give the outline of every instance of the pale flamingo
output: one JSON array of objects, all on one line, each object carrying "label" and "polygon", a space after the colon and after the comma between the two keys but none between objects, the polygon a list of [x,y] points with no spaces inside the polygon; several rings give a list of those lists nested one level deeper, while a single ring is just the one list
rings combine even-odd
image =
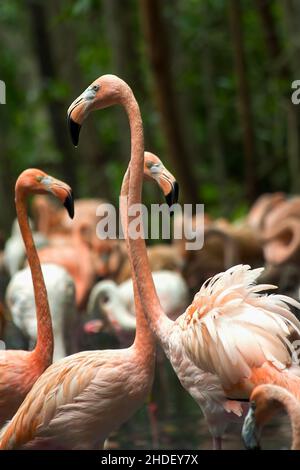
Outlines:
[{"label": "pale flamingo", "polygon": [[[5,242],[3,261],[6,268],[10,276],[11,277],[23,267],[26,255],[24,243],[22,237],[20,230],[19,224],[17,219],[15,219],[12,226],[11,237]],[[45,247],[48,243],[47,238],[42,234],[38,232],[33,232],[33,238],[34,242],[37,248]],[[31,221],[29,220],[30,227],[32,227]]]},{"label": "pale flamingo", "polygon": [[[111,330],[118,336],[123,333],[134,333],[135,329],[134,294],[132,279],[130,279],[119,285],[110,280],[99,281],[93,288],[90,294],[87,310],[90,317],[96,314],[96,318],[85,323],[85,331],[93,333],[101,331],[104,325],[109,325]],[[152,273],[155,286],[157,292],[162,306],[168,317],[175,319],[188,304],[188,288],[183,278],[179,273],[171,271],[156,271]]]},{"label": "pale flamingo", "polygon": [[[147,248],[148,257],[150,265],[152,271],[170,271],[181,272],[184,267],[184,260],[176,245],[158,244]],[[131,278],[131,268],[124,242],[121,240],[117,240],[116,243],[112,244],[110,252],[107,253],[106,260],[105,277],[114,280],[117,284],[121,284]]]},{"label": "pale flamingo", "polygon": [[260,449],[260,440],[262,428],[271,418],[275,414],[283,409],[288,415],[291,423],[292,431],[292,450],[300,450],[300,401],[293,394],[284,388],[276,385],[266,384],[257,386],[253,391],[250,397],[250,407],[247,415],[245,419],[242,431],[242,435],[244,443],[247,449]]},{"label": "pale flamingo", "polygon": [[272,194],[266,193],[261,195],[255,202],[250,209],[248,214],[246,218],[246,222],[248,226],[252,228],[259,235],[264,226],[267,215],[270,213],[285,201],[286,197],[284,193],[281,192],[271,193]]},{"label": "pale flamingo", "polygon": [[[62,208],[57,206],[56,201],[47,195],[37,195],[32,199],[31,211],[34,223],[34,226],[37,231],[38,232],[43,235],[49,240],[59,236],[63,237],[68,234],[68,230],[70,223],[68,218],[68,222],[65,221],[65,213]],[[75,202],[74,200],[74,207],[75,209],[74,214],[76,213]],[[66,228],[65,223],[67,226]]]},{"label": "pale flamingo", "polygon": [[[44,264],[42,267],[43,276],[46,287],[52,322],[54,341],[53,362],[67,355],[67,348],[65,334],[66,329],[75,324],[76,316],[75,291],[75,286],[73,280],[63,267],[52,264]],[[13,321],[29,340],[29,346],[31,350],[35,346],[37,338],[37,331],[35,301],[30,269],[28,267],[18,272],[11,279],[7,288],[5,299]]]},{"label": "pale flamingo", "polygon": [[73,279],[76,287],[76,304],[78,309],[82,309],[85,305],[89,292],[95,282],[97,275],[97,269],[98,259],[87,244],[82,242],[80,231],[76,231],[69,239],[69,242],[60,246],[53,244],[45,247],[39,250],[39,258],[43,264],[47,263],[56,264],[66,269]]},{"label": "pale flamingo", "polygon": [[40,261],[45,264],[55,264],[61,266],[66,269],[73,279],[76,287],[76,301],[78,309],[83,309],[88,296],[89,292],[97,278],[105,275],[103,262],[101,256],[107,252],[112,242],[111,240],[99,240],[96,234],[97,214],[97,208],[105,202],[100,199],[80,199],[74,201],[75,215],[74,219],[71,224],[61,210],[56,207],[50,199],[40,195],[34,202],[36,224],[41,234],[47,237],[48,243],[38,251]]},{"label": "pale flamingo", "polygon": [[[300,333],[300,323],[290,312],[288,304],[299,306],[294,300],[280,295],[264,296],[260,295],[261,291],[272,286],[252,286],[262,269],[250,270],[249,266],[236,266],[216,276],[202,287],[191,305],[175,322],[169,319],[162,309],[155,289],[147,256],[145,241],[141,238],[133,239],[129,237],[128,241],[133,265],[133,276],[136,281],[142,306],[153,331],[157,335],[181,382],[201,407],[214,439],[214,448],[221,447],[221,438],[227,426],[228,418],[242,417],[242,405],[238,400],[248,398],[254,386],[266,382],[283,383],[292,389],[299,388],[300,379],[287,371],[291,363],[291,352],[286,344],[291,332]],[[69,109],[69,123],[74,145],[77,145],[82,122],[91,110],[103,108],[118,103],[122,104],[127,112],[131,131],[131,145],[130,180],[128,202],[129,207],[141,203],[141,193],[143,176],[144,146],[142,121],[138,105],[128,85],[117,77],[110,75],[106,75],[96,80],[73,103]],[[231,335],[233,329],[235,334]]]},{"label": "pale flamingo", "polygon": [[300,238],[299,234],[300,226],[300,197],[296,196],[286,200],[277,206],[266,216],[264,226],[261,232],[261,237],[264,244],[264,255],[267,263],[274,265],[281,265],[289,263],[293,263],[298,264],[300,259]]},{"label": "pale flamingo", "polygon": [[17,215],[31,272],[35,298],[37,325],[37,342],[33,351],[13,350],[0,351],[0,421],[2,425],[12,417],[38,378],[52,362],[53,348],[53,335],[46,289],[39,260],[26,214],[26,200],[30,193],[51,193],[61,200],[66,207],[71,217],[73,216],[73,202],[71,190],[69,186],[37,169],[27,169],[17,179],[15,191]]},{"label": "pale flamingo", "polygon": [[[155,339],[144,316],[137,294],[136,295],[136,333],[133,345],[127,349],[80,352],[56,362],[40,377],[12,420],[2,432],[0,447],[4,449],[24,448],[73,449],[97,449],[103,446],[105,439],[137,410],[149,395],[153,379],[155,359]],[[172,181],[164,178],[157,181],[165,192],[169,203],[176,202],[177,184],[172,176]],[[111,96],[110,80],[103,77],[103,85],[107,81],[106,91],[103,92],[103,101],[109,100]],[[127,171],[122,188],[122,195],[127,196],[130,175]],[[127,226],[123,199],[122,207],[120,207],[125,235]],[[163,165],[160,172],[165,173]]]},{"label": "pale flamingo", "polygon": [[[134,307],[134,294],[133,283],[131,279],[130,278],[118,285],[115,282],[108,280],[99,281],[91,290],[87,307],[87,311],[90,317],[97,308],[101,318],[94,319],[86,322],[84,328],[87,333],[98,333],[105,327],[110,327],[120,340],[121,344],[131,343],[132,337],[134,333],[136,325]],[[187,304],[188,288],[182,276],[177,272],[162,270],[153,273],[155,284],[162,304],[168,316],[175,319]],[[167,198],[169,190],[169,185],[176,185],[173,176],[166,170],[161,161],[157,156],[150,152],[145,151],[144,156],[144,178],[150,180],[155,178]],[[170,258],[169,246],[159,245],[152,247],[156,259],[158,254],[166,248],[167,253],[166,258]],[[171,251],[174,259],[173,249]],[[100,314],[104,314],[105,318]]]}]

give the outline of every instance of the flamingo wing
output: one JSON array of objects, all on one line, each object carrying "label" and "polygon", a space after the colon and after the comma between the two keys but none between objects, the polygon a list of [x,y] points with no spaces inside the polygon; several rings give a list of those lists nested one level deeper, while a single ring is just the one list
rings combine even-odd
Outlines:
[{"label": "flamingo wing", "polygon": [[[0,437],[0,448],[10,449],[22,447],[37,438],[53,439],[62,443],[68,440],[71,435],[74,443],[74,435],[78,434],[78,439],[84,440],[84,436],[80,434],[82,427],[79,422],[89,418],[89,413],[94,417],[93,407],[100,414],[99,408],[105,408],[108,400],[114,396],[117,388],[120,384],[120,372],[117,367],[118,361],[116,361],[115,368],[113,363],[114,351],[91,351],[78,353],[58,361],[48,368],[35,384],[10,423],[3,430]],[[105,404],[101,406],[101,401],[105,401]]]},{"label": "flamingo wing", "polygon": [[227,389],[241,380],[250,377],[252,368],[262,366],[265,362],[269,362],[281,371],[291,364],[292,349],[289,340],[291,332],[295,332],[300,337],[300,323],[290,311],[289,305],[293,305],[299,308],[300,304],[290,298],[279,295],[262,295],[261,291],[275,286],[265,285],[254,285],[256,279],[260,274],[262,270],[258,269],[251,270],[249,266],[238,265],[214,277],[204,284],[185,313],[177,320],[182,332],[182,341],[188,356],[200,369],[219,375],[223,387]]}]

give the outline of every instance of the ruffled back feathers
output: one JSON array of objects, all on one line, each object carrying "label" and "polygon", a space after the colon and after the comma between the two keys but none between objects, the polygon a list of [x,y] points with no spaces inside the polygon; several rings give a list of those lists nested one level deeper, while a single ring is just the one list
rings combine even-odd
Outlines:
[{"label": "ruffled back feathers", "polygon": [[284,369],[292,363],[291,357],[293,352],[289,339],[292,333],[300,337],[300,323],[290,310],[290,305],[300,308],[300,304],[287,296],[275,294],[270,295],[262,294],[262,291],[276,288],[276,286],[264,284],[254,284],[264,268],[252,269],[247,265],[237,265],[209,279],[205,282],[184,314],[179,317],[177,321],[182,329],[183,344],[190,359],[201,369],[218,375],[225,389],[250,376],[252,367],[260,367],[267,360],[280,370]]}]

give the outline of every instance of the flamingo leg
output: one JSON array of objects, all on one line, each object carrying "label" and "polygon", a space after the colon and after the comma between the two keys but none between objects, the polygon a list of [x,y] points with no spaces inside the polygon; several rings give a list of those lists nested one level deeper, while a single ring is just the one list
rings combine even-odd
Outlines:
[{"label": "flamingo leg", "polygon": [[150,425],[151,432],[152,448],[155,449],[159,449],[159,432],[157,416],[157,406],[155,402],[153,402],[150,396],[150,399],[147,405],[147,408]]},{"label": "flamingo leg", "polygon": [[220,437],[213,437],[213,450],[222,450],[222,438]]}]

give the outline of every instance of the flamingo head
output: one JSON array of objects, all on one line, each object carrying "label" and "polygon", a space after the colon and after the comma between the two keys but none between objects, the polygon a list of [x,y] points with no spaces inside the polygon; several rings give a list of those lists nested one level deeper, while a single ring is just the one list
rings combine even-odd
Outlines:
[{"label": "flamingo head", "polygon": [[171,206],[178,201],[179,186],[175,178],[166,168],[161,161],[157,156],[150,152],[145,152],[144,157],[144,176],[148,179],[152,179],[156,181],[160,187],[166,199],[167,205]]},{"label": "flamingo head", "polygon": [[131,93],[129,86],[121,79],[113,75],[103,75],[97,79],[72,102],[67,112],[67,119],[72,141],[75,147],[78,145],[80,132],[82,123],[87,117],[91,111],[98,109],[102,109],[122,102],[123,99],[126,99],[126,92],[124,95],[124,90]]},{"label": "flamingo head", "polygon": [[72,191],[69,185],[49,175],[38,169],[27,169],[21,173],[16,182],[16,195],[21,191],[22,194],[30,193],[39,194],[51,194],[60,200],[67,210],[68,214],[72,219],[74,216],[74,201]]},{"label": "flamingo head", "polygon": [[243,425],[242,432],[242,437],[246,448],[251,450],[260,449],[260,445],[259,443],[262,429],[265,424],[270,421],[274,414],[282,409],[282,404],[276,399],[277,395],[282,395],[282,388],[271,384],[264,384],[256,387],[253,391],[250,398],[250,406]]}]

